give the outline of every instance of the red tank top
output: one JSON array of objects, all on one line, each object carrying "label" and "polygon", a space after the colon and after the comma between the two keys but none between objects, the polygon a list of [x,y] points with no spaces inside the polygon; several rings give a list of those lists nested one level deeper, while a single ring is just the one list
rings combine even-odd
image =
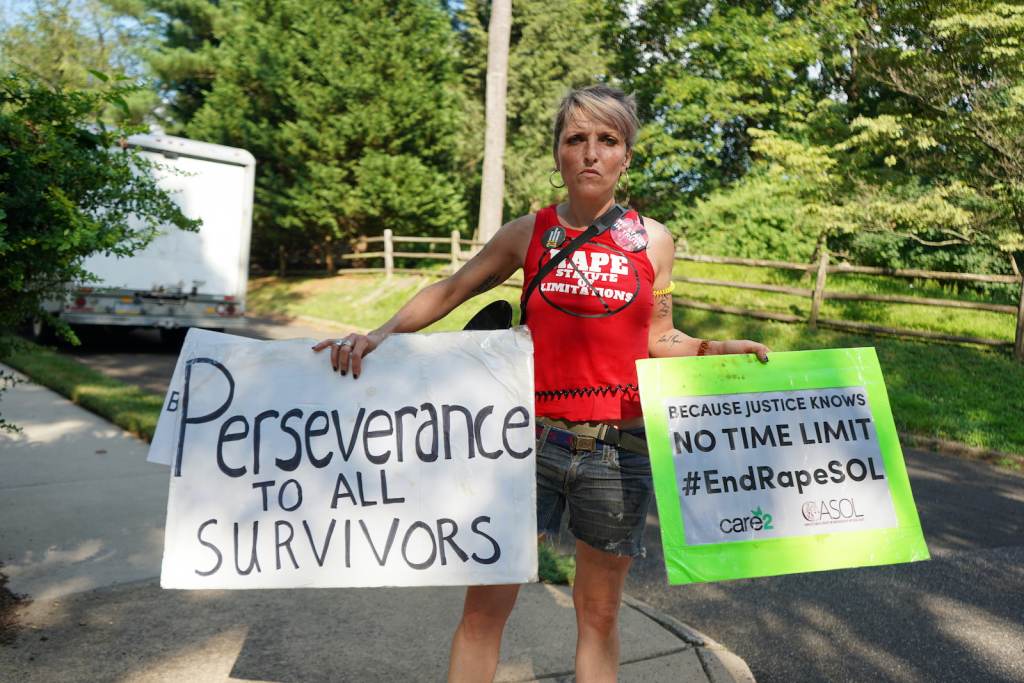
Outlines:
[{"label": "red tank top", "polygon": [[[637,231],[607,231],[583,245],[544,278],[527,302],[527,322],[534,342],[536,415],[578,421],[602,421],[632,418],[641,415],[635,360],[648,357],[648,335],[653,307],[653,268],[646,254],[646,237],[636,212],[630,210],[624,218],[627,225],[632,222]],[[561,226],[554,204],[538,212],[524,266],[524,290],[551,256],[582,232]]]}]

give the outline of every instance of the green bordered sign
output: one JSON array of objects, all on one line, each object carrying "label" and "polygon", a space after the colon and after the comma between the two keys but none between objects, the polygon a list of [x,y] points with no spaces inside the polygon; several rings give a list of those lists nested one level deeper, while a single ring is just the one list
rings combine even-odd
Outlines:
[{"label": "green bordered sign", "polygon": [[768,364],[762,364],[752,355],[739,355],[639,360],[637,365],[668,578],[671,585],[924,560],[929,557],[915,506],[881,371],[873,348],[772,353]]}]

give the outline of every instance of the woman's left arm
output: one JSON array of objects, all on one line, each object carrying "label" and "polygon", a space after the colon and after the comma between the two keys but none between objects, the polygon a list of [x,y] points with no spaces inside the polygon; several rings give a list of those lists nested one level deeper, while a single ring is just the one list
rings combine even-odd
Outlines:
[{"label": "woman's left arm", "polygon": [[[674,327],[672,312],[673,302],[671,288],[675,249],[674,240],[666,228],[657,222],[645,217],[645,224],[649,237],[647,253],[654,269],[654,305],[649,335],[649,356],[654,357],[696,356],[704,340],[687,335]],[[715,355],[755,353],[762,362],[767,362],[770,349],[761,343],[748,340],[708,340],[704,355]]]}]

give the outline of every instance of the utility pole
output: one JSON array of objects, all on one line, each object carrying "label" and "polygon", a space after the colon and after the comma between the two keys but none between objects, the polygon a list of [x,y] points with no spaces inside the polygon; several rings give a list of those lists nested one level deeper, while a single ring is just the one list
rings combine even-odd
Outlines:
[{"label": "utility pole", "polygon": [[488,53],[485,108],[486,118],[484,155],[478,226],[479,240],[486,242],[495,234],[502,224],[504,180],[504,153],[506,134],[506,103],[510,38],[512,15],[511,0],[492,0],[488,33]]}]

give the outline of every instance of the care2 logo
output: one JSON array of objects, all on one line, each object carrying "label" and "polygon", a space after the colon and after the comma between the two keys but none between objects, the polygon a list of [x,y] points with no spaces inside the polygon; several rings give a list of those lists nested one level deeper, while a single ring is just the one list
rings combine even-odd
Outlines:
[{"label": "care2 logo", "polygon": [[739,533],[755,531],[774,530],[772,514],[763,511],[759,505],[749,516],[741,516],[730,518],[723,518],[719,523],[720,530],[724,533]]},{"label": "care2 logo", "polygon": [[764,530],[773,530],[774,528],[772,522],[773,518],[771,514],[762,511],[760,506],[755,510],[751,511],[751,515],[762,520]]}]

